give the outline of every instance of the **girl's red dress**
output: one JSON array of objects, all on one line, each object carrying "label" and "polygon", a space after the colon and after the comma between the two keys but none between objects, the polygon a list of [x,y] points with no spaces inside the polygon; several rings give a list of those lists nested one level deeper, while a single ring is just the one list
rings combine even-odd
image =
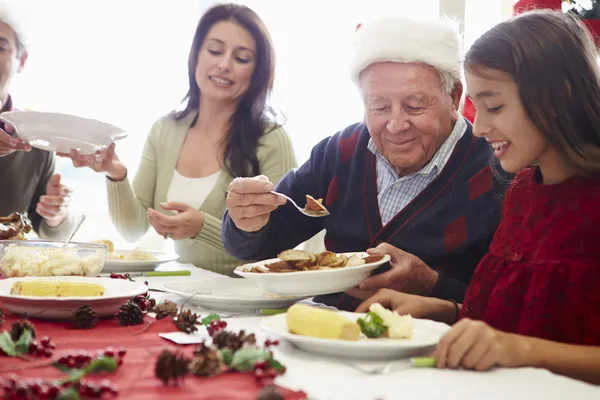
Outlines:
[{"label": "girl's red dress", "polygon": [[600,178],[594,179],[572,178],[559,184],[545,185],[539,183],[539,169],[533,168],[520,171],[505,196],[501,221],[488,253],[477,267],[464,300],[460,316],[482,320],[498,330],[576,344],[600,344]]}]

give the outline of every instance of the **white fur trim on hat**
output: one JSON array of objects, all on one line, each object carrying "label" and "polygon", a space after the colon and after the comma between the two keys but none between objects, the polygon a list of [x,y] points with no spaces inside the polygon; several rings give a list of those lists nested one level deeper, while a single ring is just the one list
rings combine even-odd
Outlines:
[{"label": "white fur trim on hat", "polygon": [[26,33],[25,24],[23,19],[24,15],[22,14],[21,9],[15,6],[15,0],[10,1],[6,0],[0,0],[0,22],[2,22],[9,26],[15,33],[16,36],[19,41],[24,47],[28,47],[29,43],[28,37]]},{"label": "white fur trim on hat", "polygon": [[458,25],[455,21],[446,18],[438,20],[413,20],[401,17],[386,17],[360,25],[355,33],[355,37],[350,65],[352,80],[357,83],[361,72],[370,65],[377,62],[423,63],[431,65],[440,71],[449,72],[456,80],[460,80],[460,71],[462,59],[461,42]]}]

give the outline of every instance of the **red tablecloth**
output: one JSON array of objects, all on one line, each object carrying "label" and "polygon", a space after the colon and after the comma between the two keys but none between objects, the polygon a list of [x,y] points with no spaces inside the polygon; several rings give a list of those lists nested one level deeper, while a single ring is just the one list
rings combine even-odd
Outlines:
[{"label": "red tablecloth", "polygon": [[[90,375],[90,380],[99,382],[103,379],[108,379],[119,388],[119,399],[143,399],[147,400],[175,398],[180,399],[215,400],[238,400],[255,399],[261,389],[252,376],[240,373],[229,373],[210,378],[190,376],[178,387],[165,387],[154,375],[155,360],[160,351],[166,347],[177,347],[173,344],[159,337],[158,333],[176,331],[172,321],[165,319],[151,324],[147,330],[139,334],[144,325],[129,327],[120,327],[115,319],[99,321],[97,327],[91,330],[72,330],[67,323],[56,323],[32,320],[37,332],[36,338],[48,335],[57,346],[53,358],[57,358],[65,352],[83,351],[94,352],[111,346],[117,349],[123,346],[127,351],[123,364],[114,374]],[[65,377],[65,374],[52,367],[13,371],[18,377],[50,379]],[[0,357],[0,371],[8,365],[16,365],[26,363],[32,364],[45,359],[37,358],[29,362],[9,357]],[[305,399],[306,394],[279,388],[286,399],[294,400]],[[8,315],[5,319],[4,329],[8,329],[17,318]],[[191,352],[193,347],[187,346],[183,350]],[[5,378],[9,373],[2,372],[0,377]],[[155,320],[146,316],[148,322]]]}]

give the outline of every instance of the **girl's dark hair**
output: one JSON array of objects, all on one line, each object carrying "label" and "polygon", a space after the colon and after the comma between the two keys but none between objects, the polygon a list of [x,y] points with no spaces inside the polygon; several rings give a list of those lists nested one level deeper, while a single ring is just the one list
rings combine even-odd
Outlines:
[{"label": "girl's dark hair", "polygon": [[465,57],[465,69],[471,73],[485,77],[485,68],[506,73],[517,83],[520,98],[528,117],[551,145],[555,148],[576,175],[597,175],[600,171],[600,76],[597,58],[598,53],[590,34],[578,17],[569,13],[544,10],[528,12],[496,25],[474,42]]},{"label": "girl's dark hair", "polygon": [[[189,55],[188,64],[189,89],[181,104],[186,104],[183,110],[174,112],[175,120],[181,120],[199,108],[201,94],[197,84],[195,74],[198,61],[198,55],[209,31],[215,23],[222,21],[232,21],[240,25],[250,33],[256,44],[255,67],[248,90],[239,101],[238,106],[231,119],[229,131],[225,139],[224,161],[226,170],[234,177],[246,177],[260,175],[260,170],[257,155],[257,149],[259,140],[264,133],[271,116],[275,116],[273,110],[266,103],[273,87],[275,64],[275,56],[271,38],[264,24],[255,12],[246,6],[235,4],[220,4],[212,7],[203,15],[197,26]],[[273,129],[278,128],[273,122]]]}]

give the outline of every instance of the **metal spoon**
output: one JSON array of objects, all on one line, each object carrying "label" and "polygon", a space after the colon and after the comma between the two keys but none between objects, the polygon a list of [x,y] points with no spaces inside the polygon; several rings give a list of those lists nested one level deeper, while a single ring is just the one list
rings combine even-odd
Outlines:
[{"label": "metal spoon", "polygon": [[85,220],[85,215],[81,215],[73,227],[70,233],[64,243],[62,247],[62,248],[66,248],[69,243],[80,227]]},{"label": "metal spoon", "polygon": [[299,207],[291,198],[281,193],[273,191],[269,192],[287,199],[292,205],[296,207],[298,211],[299,211],[303,214],[310,217],[321,217],[328,216],[330,212],[322,211],[308,211],[303,208]]}]

